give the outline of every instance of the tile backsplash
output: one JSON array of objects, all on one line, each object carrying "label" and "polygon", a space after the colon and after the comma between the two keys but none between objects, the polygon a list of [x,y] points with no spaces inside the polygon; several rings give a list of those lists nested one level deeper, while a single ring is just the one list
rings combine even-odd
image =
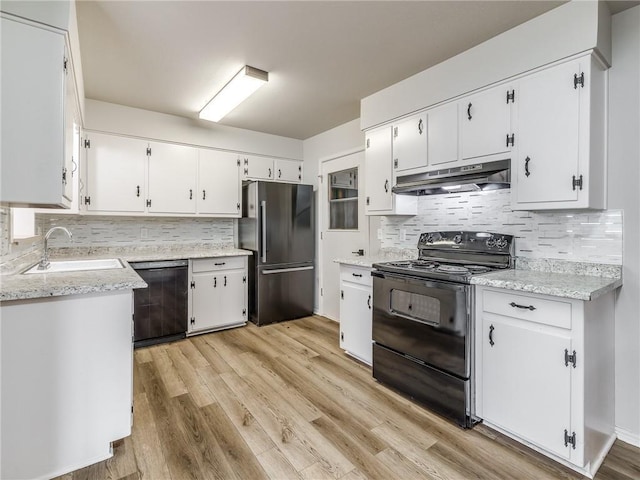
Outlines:
[{"label": "tile backsplash", "polygon": [[426,231],[455,230],[486,231],[516,235],[515,245],[517,257],[558,259],[572,261],[622,265],[622,255],[623,215],[621,210],[611,210],[595,212],[540,212],[512,211],[511,206],[510,189],[488,192],[474,192],[418,197],[418,215],[411,217],[381,217],[381,248],[416,248],[419,234]]},{"label": "tile backsplash", "polygon": [[[37,214],[36,221],[42,232],[46,232],[51,227],[60,225],[68,228],[73,234],[73,247],[98,246],[151,245],[185,243],[234,244],[234,219],[208,218],[149,217],[89,216],[73,216],[49,214]],[[69,246],[69,241],[65,235],[55,235],[50,238],[49,243],[52,247],[64,247]]]}]

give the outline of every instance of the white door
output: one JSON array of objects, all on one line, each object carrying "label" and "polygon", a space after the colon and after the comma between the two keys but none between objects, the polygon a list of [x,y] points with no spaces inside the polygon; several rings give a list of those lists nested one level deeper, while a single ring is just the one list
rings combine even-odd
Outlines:
[{"label": "white door", "polygon": [[199,162],[197,202],[198,213],[240,217],[241,185],[237,154],[204,149],[199,149]]},{"label": "white door", "polygon": [[519,134],[516,160],[512,160],[512,170],[517,176],[517,203],[575,201],[578,197],[578,190],[573,188],[571,176],[577,176],[579,171],[579,144],[580,100],[581,88],[574,88],[573,77],[580,70],[580,62],[576,61],[554,67],[523,78],[520,83],[518,103]]},{"label": "white door", "polygon": [[150,145],[151,151],[149,158],[149,212],[156,213],[196,213],[196,183],[198,156],[198,149],[193,147],[162,143],[154,143]]},{"label": "white door", "polygon": [[427,132],[428,130],[428,161],[430,166],[440,165],[457,161],[459,156],[458,139],[458,105],[455,101],[428,111]]},{"label": "white door", "polygon": [[145,183],[147,157],[146,152],[148,145],[146,141],[130,138],[107,135],[96,133],[87,134],[86,155],[86,207],[88,211],[117,212],[145,212]]},{"label": "white door", "polygon": [[427,166],[427,119],[426,114],[422,114],[404,120],[393,125],[393,165],[395,174],[402,174],[404,171]]},{"label": "white door", "polygon": [[483,418],[536,444],[564,458],[570,458],[571,448],[564,445],[564,429],[571,433],[571,364],[565,366],[564,351],[572,352],[571,339],[553,331],[541,331],[538,324],[522,322],[516,324],[508,317],[483,318],[482,376],[483,380]]},{"label": "white door", "polygon": [[243,179],[270,180],[274,179],[274,158],[250,156],[252,157],[242,157]]},{"label": "white door", "polygon": [[511,121],[510,114],[510,107],[512,103],[507,104],[507,92],[512,90],[506,86],[499,86],[466,98],[460,101],[460,118],[461,130],[462,158],[467,159],[496,154],[509,151],[511,146],[507,146],[507,135],[511,135],[510,126]]},{"label": "white door", "polygon": [[[339,258],[354,257],[354,252],[362,249],[368,255],[369,242],[368,238],[369,222],[364,212],[364,152],[359,152],[323,162],[321,167],[322,177],[320,187],[321,248],[321,262],[320,295],[319,308],[322,315],[338,321],[340,304],[339,291],[340,280],[339,265],[332,260]],[[337,187],[330,184],[335,175],[344,178],[344,172],[351,172],[355,177],[355,185],[348,188],[341,181]]]},{"label": "white door", "polygon": [[279,158],[276,162],[276,180],[284,182],[291,182],[300,183],[302,179],[302,162],[293,160],[280,160]]},{"label": "white door", "polygon": [[385,212],[391,212],[393,208],[392,184],[392,131],[391,127],[387,126],[366,133],[366,167],[365,171],[366,185],[366,208],[368,213],[379,215]]},{"label": "white door", "polygon": [[340,323],[340,344],[341,348],[364,361],[366,363],[371,364],[372,360],[372,287],[347,283],[343,283],[341,294]]}]

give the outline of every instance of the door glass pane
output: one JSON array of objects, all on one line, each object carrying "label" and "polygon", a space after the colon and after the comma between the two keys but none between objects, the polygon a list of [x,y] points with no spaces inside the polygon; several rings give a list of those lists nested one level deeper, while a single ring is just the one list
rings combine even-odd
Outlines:
[{"label": "door glass pane", "polygon": [[329,229],[338,230],[342,229],[347,230],[358,230],[358,167],[340,171],[329,174]]}]

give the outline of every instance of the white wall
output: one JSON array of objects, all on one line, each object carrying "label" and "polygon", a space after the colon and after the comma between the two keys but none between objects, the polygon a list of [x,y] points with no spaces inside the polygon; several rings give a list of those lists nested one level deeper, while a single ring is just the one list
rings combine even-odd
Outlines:
[{"label": "white wall", "polygon": [[616,341],[616,425],[620,439],[640,446],[640,314],[640,192],[640,5],[612,17],[613,47],[609,89],[609,169],[608,173],[609,208],[624,209],[623,279],[624,283],[617,296],[615,321]]},{"label": "white wall", "polygon": [[86,100],[85,128],[99,131],[202,146],[212,147],[227,150],[301,160],[303,156],[303,141],[295,139],[225,126],[210,122],[171,115],[89,99]]},{"label": "white wall", "polygon": [[608,64],[610,60],[609,11],[604,2],[586,1],[572,1],[511,29],[428,69],[362,99],[361,104],[361,129],[367,129],[488,85],[578,53],[596,48],[601,57]]}]

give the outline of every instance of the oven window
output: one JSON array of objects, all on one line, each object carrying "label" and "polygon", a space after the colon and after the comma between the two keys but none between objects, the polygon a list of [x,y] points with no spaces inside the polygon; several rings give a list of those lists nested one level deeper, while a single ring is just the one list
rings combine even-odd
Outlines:
[{"label": "oven window", "polygon": [[358,230],[358,167],[340,171],[329,174],[329,228],[335,230]]},{"label": "oven window", "polygon": [[441,312],[441,304],[440,300],[431,296],[427,296],[395,289],[391,290],[391,310],[396,313],[434,324],[440,324]]}]

